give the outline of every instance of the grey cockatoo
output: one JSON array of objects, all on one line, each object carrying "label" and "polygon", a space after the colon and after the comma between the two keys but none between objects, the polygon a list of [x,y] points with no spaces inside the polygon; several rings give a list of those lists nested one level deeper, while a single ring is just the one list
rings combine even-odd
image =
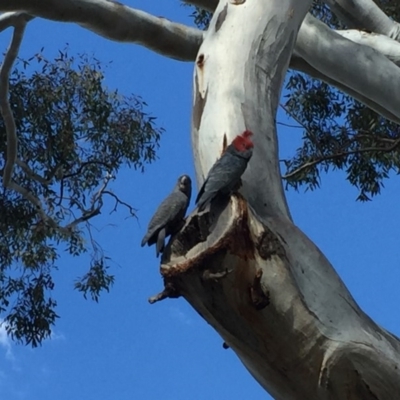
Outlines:
[{"label": "grey cockatoo", "polygon": [[179,178],[172,192],[160,205],[151,219],[148,226],[147,232],[143,238],[140,246],[144,246],[146,243],[150,246],[156,243],[156,252],[157,258],[163,250],[166,237],[175,233],[180,229],[190,201],[192,188],[191,185],[191,178],[187,175],[182,175]]},{"label": "grey cockatoo", "polygon": [[230,195],[234,189],[238,186],[241,177],[245,170],[252,155],[254,145],[250,138],[253,133],[247,130],[240,135],[238,135],[226,149],[224,153],[215,163],[210,170],[207,177],[200,190],[196,199],[199,211],[201,211],[220,193],[226,195]]}]

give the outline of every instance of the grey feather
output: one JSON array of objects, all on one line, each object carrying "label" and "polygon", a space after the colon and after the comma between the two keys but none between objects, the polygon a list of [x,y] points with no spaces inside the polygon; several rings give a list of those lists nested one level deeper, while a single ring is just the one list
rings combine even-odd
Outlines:
[{"label": "grey feather", "polygon": [[166,233],[166,229],[164,228],[162,228],[159,232],[157,237],[156,250],[156,256],[157,258],[162,251],[163,251],[165,242]]},{"label": "grey feather", "polygon": [[220,193],[225,195],[229,195],[239,183],[240,179],[246,168],[252,154],[252,149],[242,152],[237,151],[232,145],[229,145],[224,153],[221,157],[212,167],[197,196],[196,201],[199,211],[201,211]]},{"label": "grey feather", "polygon": [[156,255],[163,251],[165,238],[175,233],[180,229],[190,201],[191,193],[191,181],[190,177],[186,175],[182,175],[179,179],[172,193],[165,198],[156,211],[149,223],[147,231],[141,242],[141,246],[145,246],[146,242],[149,246],[156,244]]}]

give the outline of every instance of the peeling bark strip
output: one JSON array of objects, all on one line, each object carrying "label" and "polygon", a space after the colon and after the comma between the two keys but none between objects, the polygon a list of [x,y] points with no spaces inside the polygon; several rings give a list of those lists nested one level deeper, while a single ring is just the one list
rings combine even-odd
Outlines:
[{"label": "peeling bark strip", "polygon": [[231,270],[227,270],[219,272],[212,272],[208,270],[205,270],[203,274],[203,279],[206,280],[217,280],[221,279],[225,277],[230,273],[233,271]]}]

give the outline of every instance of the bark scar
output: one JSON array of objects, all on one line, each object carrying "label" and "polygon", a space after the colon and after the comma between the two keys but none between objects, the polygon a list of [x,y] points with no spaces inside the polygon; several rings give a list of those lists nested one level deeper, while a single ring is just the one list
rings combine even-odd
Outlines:
[{"label": "bark scar", "polygon": [[[201,242],[206,240],[210,233],[210,227],[220,218],[216,215],[211,217],[212,211],[206,211],[199,214],[195,211],[189,218],[185,226],[174,238],[167,247],[167,251],[163,253],[163,258],[161,268],[161,273],[163,277],[169,279],[175,276],[179,276],[191,270],[201,268],[204,272],[208,259],[219,254],[223,256],[228,252],[244,260],[254,259],[254,245],[250,233],[248,225],[248,210],[246,201],[238,192],[232,195],[233,200],[236,204],[237,210],[236,218],[222,236],[217,239],[215,243],[195,254],[189,258],[186,256],[189,250],[196,246]],[[228,198],[220,198],[212,203],[217,207],[225,208],[231,200]],[[180,258],[179,262],[174,262],[170,265],[172,254],[174,258]],[[199,228],[204,225],[204,228]]]},{"label": "bark scar", "polygon": [[208,90],[204,91],[203,84],[203,71],[204,55],[200,54],[198,61],[197,59],[197,64],[201,64],[198,69],[198,73],[196,74],[195,81],[195,99],[193,107],[193,123],[194,127],[198,132],[200,129],[201,119],[203,115],[204,108],[207,102],[207,91]]},{"label": "bark scar", "polygon": [[223,138],[223,142],[221,156],[225,153],[227,146],[227,137],[225,132]]},{"label": "bark scar", "polygon": [[223,24],[226,18],[228,10],[228,4],[226,4],[222,11],[219,14],[216,21],[215,28],[215,32],[218,32],[221,27]]},{"label": "bark scar", "polygon": [[285,257],[285,250],[278,237],[269,230],[265,228],[264,232],[259,237],[256,245],[259,255],[265,260],[269,259],[271,256],[276,255],[280,257]]},{"label": "bark scar", "polygon": [[224,271],[218,272],[212,272],[208,269],[203,272],[203,279],[206,280],[218,280],[225,277],[230,273],[232,272],[232,269],[225,269]]},{"label": "bark scar", "polygon": [[255,310],[260,310],[264,308],[270,304],[269,292],[264,292],[261,285],[261,280],[263,273],[261,267],[256,273],[252,284],[250,287],[250,297],[252,305],[257,309]]}]

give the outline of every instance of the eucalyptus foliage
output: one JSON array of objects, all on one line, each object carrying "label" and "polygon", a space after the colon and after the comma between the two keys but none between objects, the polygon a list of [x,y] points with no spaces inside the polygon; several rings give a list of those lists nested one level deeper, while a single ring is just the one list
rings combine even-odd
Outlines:
[{"label": "eucalyptus foliage", "polygon": [[[54,284],[52,276],[62,249],[75,257],[89,251],[92,255],[88,273],[75,281],[75,288],[97,301],[101,291],[110,289],[114,279],[109,270],[108,261],[90,231],[90,220],[101,212],[104,196],[109,196],[119,204],[125,204],[131,214],[135,213],[134,209],[121,201],[108,187],[123,166],[143,171],[146,164],[155,160],[158,144],[162,130],[155,125],[155,119],[146,113],[146,103],[138,96],[125,96],[104,86],[104,68],[99,61],[86,55],[71,57],[65,49],[54,61],[47,60],[41,52],[27,61],[20,60],[10,79],[10,103],[15,117],[18,135],[18,159],[12,179],[22,188],[23,194],[3,188],[0,193],[0,312],[8,333],[18,341],[36,346],[51,334],[51,327],[57,318],[56,309],[57,302],[52,295]],[[0,118],[0,167],[4,168],[7,142],[4,124]]]}]

